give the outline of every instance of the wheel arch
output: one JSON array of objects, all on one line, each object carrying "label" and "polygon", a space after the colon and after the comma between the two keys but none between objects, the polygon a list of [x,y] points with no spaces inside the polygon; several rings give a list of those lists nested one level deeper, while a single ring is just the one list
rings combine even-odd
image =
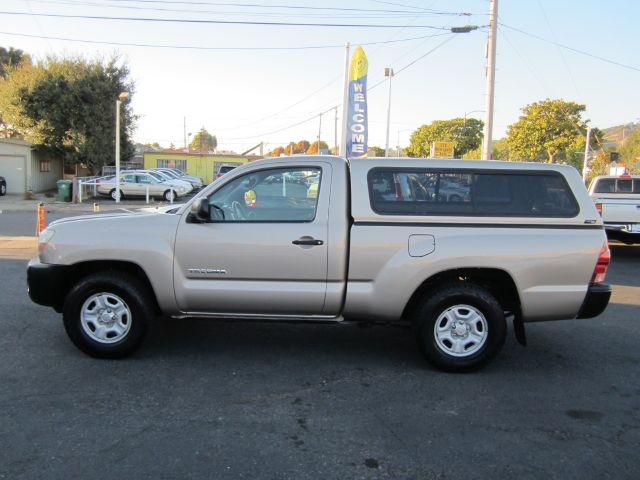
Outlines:
[{"label": "wheel arch", "polygon": [[151,307],[157,314],[161,313],[156,294],[148,276],[142,267],[134,262],[126,261],[104,260],[94,260],[74,264],[69,266],[68,274],[66,282],[62,290],[61,300],[59,305],[55,306],[56,311],[61,312],[66,298],[72,287],[83,277],[100,272],[120,272],[129,274],[141,282],[145,289],[147,289],[153,300]]},{"label": "wheel arch", "polygon": [[439,272],[423,281],[414,291],[404,309],[402,317],[406,319],[411,319],[414,313],[431,291],[441,285],[455,283],[463,284],[468,283],[484,288],[495,297],[504,310],[513,313],[517,316],[521,314],[521,302],[516,283],[508,272],[500,269],[488,268],[461,268]]}]

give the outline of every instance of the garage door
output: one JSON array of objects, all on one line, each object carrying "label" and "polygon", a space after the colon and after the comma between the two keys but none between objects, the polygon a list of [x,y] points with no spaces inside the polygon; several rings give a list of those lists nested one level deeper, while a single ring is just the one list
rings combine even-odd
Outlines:
[{"label": "garage door", "polygon": [[25,193],[25,177],[26,173],[25,168],[26,162],[24,156],[10,156],[0,155],[0,176],[5,177],[7,185],[7,193]]}]

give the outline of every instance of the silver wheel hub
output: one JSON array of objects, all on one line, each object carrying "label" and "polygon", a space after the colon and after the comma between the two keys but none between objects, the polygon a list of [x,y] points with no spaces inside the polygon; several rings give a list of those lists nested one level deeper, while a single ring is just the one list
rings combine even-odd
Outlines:
[{"label": "silver wheel hub", "polygon": [[131,327],[132,317],[131,310],[122,298],[114,294],[105,292],[101,292],[90,296],[84,303],[81,309],[80,315],[81,325],[84,332],[89,338],[100,343],[107,344],[115,343],[122,340],[129,332]]},{"label": "silver wheel hub", "polygon": [[434,333],[436,344],[440,350],[449,355],[456,357],[466,357],[474,354],[480,350],[485,343],[488,336],[488,323],[482,312],[472,306],[461,304],[449,307],[440,314],[435,322]]}]

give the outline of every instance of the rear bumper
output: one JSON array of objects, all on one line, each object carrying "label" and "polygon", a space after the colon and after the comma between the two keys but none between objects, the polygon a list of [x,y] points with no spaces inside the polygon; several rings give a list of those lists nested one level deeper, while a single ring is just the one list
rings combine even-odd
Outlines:
[{"label": "rear bumper", "polygon": [[37,257],[29,262],[27,269],[27,286],[29,295],[32,301],[41,305],[53,307],[57,312],[61,312],[66,292],[69,266],[63,265],[42,264]]},{"label": "rear bumper", "polygon": [[610,285],[606,284],[590,284],[588,291],[582,306],[577,316],[578,319],[592,318],[603,312],[608,305],[612,290]]}]

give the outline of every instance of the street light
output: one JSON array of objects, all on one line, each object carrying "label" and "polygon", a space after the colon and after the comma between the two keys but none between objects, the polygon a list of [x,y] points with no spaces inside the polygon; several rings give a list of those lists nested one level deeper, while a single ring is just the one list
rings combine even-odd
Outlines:
[{"label": "street light", "polygon": [[123,91],[118,95],[118,99],[116,101],[116,141],[115,152],[116,160],[115,158],[116,174],[115,180],[116,188],[116,195],[115,199],[116,203],[120,203],[120,107],[122,102],[129,96],[129,92]]},{"label": "street light", "polygon": [[485,110],[472,110],[474,111],[466,112],[464,114],[464,119],[463,126],[467,127],[466,126],[466,120],[468,115],[474,113],[478,113],[485,112]]},{"label": "street light", "polygon": [[399,129],[397,132],[397,145],[396,143],[397,150],[396,154],[399,158],[400,156],[400,133],[413,130],[414,129],[408,128],[410,129]]},{"label": "street light", "polygon": [[394,77],[394,72],[392,68],[386,67],[384,70],[384,75],[389,78],[389,95],[388,102],[387,121],[386,136],[385,153],[385,157],[389,157],[389,139],[390,119],[391,97],[391,82],[393,75]]}]

